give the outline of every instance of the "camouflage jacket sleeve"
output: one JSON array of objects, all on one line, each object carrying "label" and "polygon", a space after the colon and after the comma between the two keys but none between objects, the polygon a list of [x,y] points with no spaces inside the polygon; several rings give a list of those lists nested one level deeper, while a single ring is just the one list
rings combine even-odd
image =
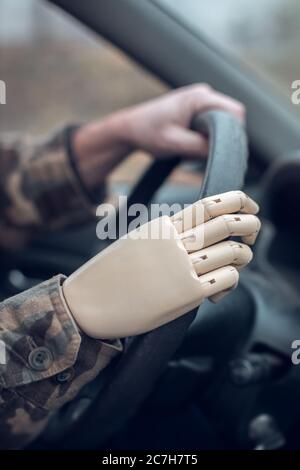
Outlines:
[{"label": "camouflage jacket sleeve", "polygon": [[[83,385],[91,381],[122,349],[120,341],[112,343],[104,342],[89,338],[78,330],[64,301],[61,289],[64,277],[60,275],[27,291],[0,303],[0,449],[22,448],[39,435],[46,425],[49,418],[56,410],[75,396]],[[41,230],[59,227],[81,222],[95,215],[94,198],[83,185],[67,147],[68,128],[55,133],[51,138],[43,142],[33,142],[30,138],[0,137],[0,250],[15,249],[23,246],[26,241]],[[104,196],[104,188],[99,188],[98,201]]]},{"label": "camouflage jacket sleeve", "polygon": [[31,289],[6,300],[0,304],[0,449],[18,449],[25,446],[41,433],[52,413],[75,396],[81,387],[93,379],[122,349],[121,341],[110,342],[92,339],[79,332],[65,303],[61,290],[64,277],[59,275]]},{"label": "camouflage jacket sleeve", "polygon": [[39,230],[56,228],[85,221],[95,216],[94,202],[99,204],[105,195],[105,187],[100,187],[96,194],[92,193],[83,185],[78,171],[68,149],[69,136],[72,130],[71,126],[57,131],[47,140],[37,141],[30,138],[4,135],[0,136],[0,248],[13,249],[23,245],[33,234],[37,234]]}]

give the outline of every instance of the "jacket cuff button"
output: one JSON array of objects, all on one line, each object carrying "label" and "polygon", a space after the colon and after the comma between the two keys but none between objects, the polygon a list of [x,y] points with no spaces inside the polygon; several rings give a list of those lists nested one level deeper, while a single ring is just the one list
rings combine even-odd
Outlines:
[{"label": "jacket cuff button", "polygon": [[65,383],[69,383],[74,377],[75,376],[75,372],[73,368],[70,368],[63,371],[56,375],[56,381],[61,384]]},{"label": "jacket cuff button", "polygon": [[49,369],[53,363],[53,357],[51,352],[48,348],[44,347],[37,347],[31,351],[28,357],[28,362],[30,366],[33,370],[40,371],[44,371]]}]

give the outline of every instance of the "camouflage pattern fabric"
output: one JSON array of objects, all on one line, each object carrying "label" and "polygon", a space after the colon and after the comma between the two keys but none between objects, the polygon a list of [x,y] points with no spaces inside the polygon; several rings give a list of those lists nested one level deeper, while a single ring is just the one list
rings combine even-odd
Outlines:
[{"label": "camouflage pattern fabric", "polygon": [[[95,217],[95,208],[89,197],[88,190],[83,185],[72,165],[66,147],[66,136],[69,128],[64,128],[53,133],[51,137],[38,142],[33,140],[28,137],[4,136],[0,139],[0,247],[14,250],[19,246],[23,246],[29,238],[39,230],[60,228],[70,224],[75,225]],[[105,195],[105,186],[98,193],[100,203]]]},{"label": "camouflage pattern fabric", "polygon": [[[122,351],[122,343],[118,340],[110,343],[90,338],[79,331],[65,302],[61,287],[66,277],[59,275],[0,303],[0,343],[4,348],[4,361],[1,354],[0,373],[0,449],[19,449],[24,447],[42,432],[52,414],[64,404],[73,399],[81,388],[90,381],[117,355]],[[0,143],[0,246],[2,250],[13,250],[21,248],[37,231],[51,229],[85,221],[95,214],[87,192],[73,169],[66,151],[64,129],[43,143],[36,143],[24,138],[3,138]]]}]

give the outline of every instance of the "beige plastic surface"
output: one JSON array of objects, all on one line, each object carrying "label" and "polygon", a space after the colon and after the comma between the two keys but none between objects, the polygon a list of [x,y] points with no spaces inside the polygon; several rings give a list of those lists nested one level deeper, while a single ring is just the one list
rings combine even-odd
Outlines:
[{"label": "beige plastic surface", "polygon": [[[183,211],[172,218],[165,216],[152,221],[114,243],[75,272],[63,283],[63,290],[66,301],[79,327],[91,337],[105,339],[117,338],[139,334],[153,329],[172,320],[198,306],[206,298],[216,301],[220,300],[228,291],[236,286],[238,281],[238,271],[252,259],[252,252],[246,244],[230,241],[222,241],[230,235],[242,235],[255,240],[260,226],[259,220],[254,215],[258,210],[258,206],[240,191],[236,191],[205,199],[193,205],[189,209],[193,214],[198,211],[202,214],[202,221],[197,217],[186,222],[189,226],[188,231],[181,233],[180,225],[183,217]],[[202,232],[203,239],[199,238],[201,245],[196,248],[194,241],[191,249],[192,240],[197,230]],[[239,211],[244,213],[232,215],[229,211]],[[169,239],[163,239],[167,233]]]}]

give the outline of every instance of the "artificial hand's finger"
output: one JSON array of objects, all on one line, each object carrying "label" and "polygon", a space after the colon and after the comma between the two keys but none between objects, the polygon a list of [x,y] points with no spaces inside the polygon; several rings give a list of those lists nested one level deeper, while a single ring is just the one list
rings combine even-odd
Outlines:
[{"label": "artificial hand's finger", "polygon": [[192,252],[197,251],[221,241],[231,236],[241,236],[243,241],[250,244],[254,243],[260,229],[261,224],[259,220],[255,215],[249,214],[227,214],[218,217],[185,232],[181,234],[181,239],[187,251]]},{"label": "artificial hand's finger", "polygon": [[205,298],[209,298],[231,290],[235,288],[238,282],[239,278],[239,274],[235,267],[231,266],[226,266],[210,272],[199,277]]},{"label": "artificial hand's finger", "polygon": [[222,242],[199,251],[194,252],[189,255],[193,265],[198,275],[202,275],[219,268],[223,266],[234,265],[239,270],[248,264],[252,259],[253,255],[251,249],[245,244],[230,240],[228,241]]},{"label": "artificial hand's finger", "polygon": [[184,232],[211,219],[222,215],[239,212],[241,213],[256,214],[259,210],[259,206],[251,198],[241,191],[232,191],[224,193],[218,195],[205,198],[189,206],[185,209],[177,213],[172,217],[172,221],[179,233]]}]

